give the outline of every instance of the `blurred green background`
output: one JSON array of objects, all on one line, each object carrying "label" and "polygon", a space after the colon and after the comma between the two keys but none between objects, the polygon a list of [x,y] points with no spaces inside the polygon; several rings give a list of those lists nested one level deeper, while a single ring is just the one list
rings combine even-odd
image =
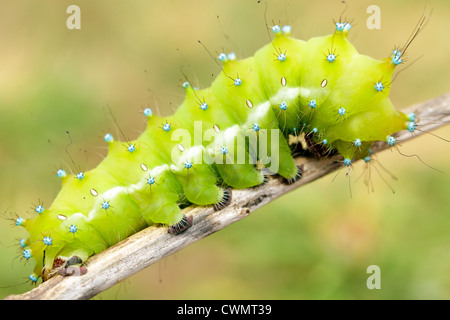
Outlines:
[{"label": "blurred green background", "polygon": [[[170,114],[183,100],[181,65],[193,83],[206,88],[220,69],[196,41],[200,39],[213,53],[235,51],[238,57],[248,57],[269,41],[264,22],[265,5],[256,1],[229,0],[177,1],[0,1],[0,211],[3,217],[0,221],[0,287],[21,284],[32,270],[34,262],[21,263],[17,242],[26,232],[12,224],[11,217],[32,215],[32,206],[40,200],[48,207],[59,190],[59,179],[54,176],[59,167],[73,167],[64,149],[70,142],[65,132],[69,130],[73,143],[68,149],[76,164],[86,169],[94,167],[107,153],[103,136],[108,130],[120,136],[108,110],[108,104],[127,138],[135,139],[146,126],[141,112],[147,105],[161,115]],[[353,199],[349,198],[348,185],[343,172],[332,182],[333,174],[282,197],[254,213],[250,217],[183,250],[144,270],[96,297],[102,299],[450,299],[450,151],[449,144],[428,134],[401,145],[402,153],[417,153],[426,162],[445,173],[436,172],[413,158],[405,158],[395,151],[387,151],[377,156],[379,161],[399,178],[395,182],[383,173],[395,190],[395,195],[376,173],[372,175],[375,191],[369,194],[359,175],[363,173],[362,164],[356,165],[352,177]],[[422,56],[392,83],[391,97],[397,108],[403,108],[449,91],[450,64],[449,59],[450,2],[429,0],[426,5],[434,10],[431,21],[408,50],[409,63]],[[378,58],[388,56],[396,45],[404,45],[423,11],[424,1],[383,1],[349,0],[345,16],[354,20],[350,38],[360,52]],[[294,36],[304,39],[333,32],[333,19],[338,19],[344,7],[338,0],[303,1],[268,1],[267,19],[269,23],[292,24]],[[381,7],[381,30],[368,30],[366,8],[373,3]],[[68,30],[66,9],[72,3],[81,7],[81,30]],[[381,290],[370,290],[366,288],[367,267],[374,264],[381,268]],[[0,289],[1,297],[30,290],[29,283]],[[450,131],[448,127],[433,132],[448,139]]]}]

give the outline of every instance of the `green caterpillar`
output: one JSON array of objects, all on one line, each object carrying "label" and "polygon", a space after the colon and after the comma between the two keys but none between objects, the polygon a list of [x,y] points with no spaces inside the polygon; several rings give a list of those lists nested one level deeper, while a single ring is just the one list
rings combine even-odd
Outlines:
[{"label": "green caterpillar", "polygon": [[[20,240],[25,260],[33,258],[37,264],[29,279],[36,283],[41,276],[45,280],[58,273],[65,275],[71,265],[80,265],[90,257],[149,225],[162,224],[169,227],[168,231],[175,234],[185,231],[192,223],[192,218],[182,215],[181,208],[185,204],[213,205],[218,211],[230,202],[232,188],[248,188],[264,185],[268,174],[277,174],[291,184],[301,178],[302,170],[295,165],[287,137],[303,135],[310,146],[324,155],[336,152],[342,155],[344,165],[350,169],[353,161],[360,159],[370,162],[370,147],[376,141],[384,141],[390,146],[395,146],[394,133],[403,130],[415,131],[415,114],[405,114],[395,109],[389,98],[389,84],[394,69],[402,62],[403,50],[396,50],[387,58],[379,60],[360,54],[348,40],[348,33],[352,27],[350,23],[338,21],[333,34],[304,41],[291,37],[289,26],[271,26],[275,40],[256,52],[253,57],[237,61],[234,54],[221,53],[218,57],[224,68],[209,88],[198,90],[185,81],[186,98],[173,116],[165,117],[154,115],[149,107],[143,111],[149,122],[145,131],[136,141],[119,142],[110,134],[104,135],[109,147],[108,156],[93,170],[68,174],[61,168],[56,174],[62,181],[62,188],[49,209],[40,204],[35,209],[37,216],[31,219],[17,218],[16,225],[24,227],[29,232],[29,238]],[[263,165],[268,170],[260,170]]]}]

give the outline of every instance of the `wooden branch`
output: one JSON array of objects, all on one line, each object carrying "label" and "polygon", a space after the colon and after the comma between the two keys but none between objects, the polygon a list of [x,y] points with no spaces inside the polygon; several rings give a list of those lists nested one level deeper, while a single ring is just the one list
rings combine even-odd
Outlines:
[{"label": "wooden branch", "polygon": [[[300,157],[295,159],[298,165],[303,165],[303,176],[299,181],[291,185],[284,184],[278,179],[272,177],[266,185],[258,188],[239,190],[233,190],[231,205],[220,211],[214,211],[212,207],[204,207],[192,206],[184,209],[184,214],[193,216],[193,226],[182,234],[175,236],[168,233],[167,228],[151,226],[131,236],[101,253],[90,258],[86,263],[89,272],[81,276],[62,277],[58,275],[43,283],[34,289],[21,295],[11,295],[5,299],[88,299],[118,283],[137,272],[170,255],[185,247],[246,217],[252,212],[288,192],[317,179],[341,167],[342,163],[332,159],[313,159]],[[403,112],[415,112],[420,121],[420,130],[427,131],[440,127],[450,122],[450,92],[441,96],[420,104],[414,105]],[[414,135],[407,131],[402,131],[395,136],[402,141],[413,138],[423,132],[419,131]],[[386,142],[377,142],[373,148],[374,152],[382,151],[388,147]]]}]

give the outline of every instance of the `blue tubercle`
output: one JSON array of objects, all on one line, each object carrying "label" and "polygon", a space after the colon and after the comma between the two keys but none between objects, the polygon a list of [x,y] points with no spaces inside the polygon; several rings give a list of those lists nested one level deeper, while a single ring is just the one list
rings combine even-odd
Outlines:
[{"label": "blue tubercle", "polygon": [[287,103],[283,101],[279,106],[280,109],[284,111],[285,110],[287,110]]},{"label": "blue tubercle", "polygon": [[240,86],[242,84],[242,80],[239,78],[238,78],[234,80],[234,85],[236,86]]},{"label": "blue tubercle", "polygon": [[22,252],[24,258],[28,260],[30,257],[31,259],[32,254],[31,249],[27,249]]},{"label": "blue tubercle", "polygon": [[286,25],[282,27],[282,33],[286,35],[290,34],[292,29],[290,25]]},{"label": "blue tubercle", "polygon": [[235,58],[237,58],[235,53],[233,52],[232,52],[227,55],[227,59],[230,61],[233,61],[237,59]]},{"label": "blue tubercle", "polygon": [[102,203],[102,209],[106,210],[110,208],[110,206],[109,202],[105,201]]},{"label": "blue tubercle", "polygon": [[182,88],[186,89],[190,87],[190,86],[189,82],[185,81],[184,83],[183,81]]},{"label": "blue tubercle", "polygon": [[84,173],[82,172],[80,172],[76,174],[76,178],[79,180],[82,180],[84,177]]},{"label": "blue tubercle", "polygon": [[190,161],[186,161],[184,165],[186,169],[188,169],[192,168],[192,162]]},{"label": "blue tubercle", "polygon": [[392,62],[394,65],[398,65],[402,63],[403,62],[401,58],[402,56],[402,52],[400,50],[396,49],[393,52],[392,58]]},{"label": "blue tubercle", "polygon": [[314,100],[309,101],[308,106],[311,108],[315,108],[317,104],[316,100],[312,99]]},{"label": "blue tubercle", "polygon": [[25,221],[25,219],[21,217],[18,217],[16,220],[15,224],[17,225],[15,226],[21,226]]},{"label": "blue tubercle", "polygon": [[208,107],[207,103],[203,102],[200,106],[201,110],[205,110],[204,111],[208,109]]},{"label": "blue tubercle", "polygon": [[342,107],[338,109],[338,114],[341,116],[345,115],[346,111],[346,109]]},{"label": "blue tubercle", "polygon": [[78,230],[77,226],[75,225],[70,225],[69,230],[69,232],[75,234]]},{"label": "blue tubercle", "polygon": [[400,56],[393,56],[392,58],[392,62],[394,65],[398,65],[402,63],[403,62]]},{"label": "blue tubercle", "polygon": [[127,148],[128,151],[130,152],[134,152],[135,150],[135,146],[132,144],[130,144]]},{"label": "blue tubercle", "polygon": [[279,25],[275,25],[271,27],[272,31],[276,34],[279,34],[281,31],[281,29]]},{"label": "blue tubercle", "polygon": [[252,129],[257,132],[260,130],[260,125],[256,123],[254,125],[253,123]]},{"label": "blue tubercle", "polygon": [[286,59],[286,54],[282,53],[280,53],[277,57],[277,59],[281,62],[285,61]]},{"label": "blue tubercle", "polygon": [[415,131],[416,127],[416,126],[415,122],[409,122],[407,126],[407,130],[412,133]]},{"label": "blue tubercle", "polygon": [[44,207],[42,205],[38,205],[35,209],[35,210],[38,214],[42,214],[40,213],[44,212]]},{"label": "blue tubercle", "polygon": [[379,82],[377,82],[374,87],[375,87],[375,90],[379,92],[383,91],[385,87],[384,87],[383,83]]},{"label": "blue tubercle", "polygon": [[394,146],[396,142],[396,139],[394,137],[390,136],[388,136],[386,142],[387,140],[388,145],[390,146]]},{"label": "blue tubercle", "polygon": [[337,22],[336,25],[336,31],[343,31],[345,27],[345,23],[339,22]]},{"label": "blue tubercle", "polygon": [[143,112],[143,114],[147,117],[153,116],[152,115],[152,110],[149,108],[145,108]]},{"label": "blue tubercle", "polygon": [[66,174],[65,170],[61,169],[59,169],[56,174],[56,175],[58,178],[62,178],[66,176]]},{"label": "blue tubercle", "polygon": [[228,149],[226,147],[222,147],[221,149],[221,153],[224,155],[228,153]]},{"label": "blue tubercle", "polygon": [[171,130],[171,127],[169,123],[167,123],[163,125],[163,129],[166,133],[167,132]]},{"label": "blue tubercle", "polygon": [[224,62],[227,60],[227,55],[224,53],[220,53],[218,56],[218,60]]},{"label": "blue tubercle", "polygon": [[113,134],[108,133],[106,135],[105,133],[104,140],[109,143],[110,143],[114,141],[114,139],[112,135]]},{"label": "blue tubercle", "polygon": [[33,273],[28,277],[29,279],[30,280],[35,283],[38,281],[38,278],[36,274],[34,273]]},{"label": "blue tubercle", "polygon": [[348,167],[349,166],[350,166],[352,162],[351,163],[351,159],[347,158],[345,159],[344,160],[344,165]]},{"label": "blue tubercle", "polygon": [[53,241],[51,237],[44,237],[43,240],[44,244],[48,246],[52,245]]},{"label": "blue tubercle", "polygon": [[334,62],[336,59],[336,55],[334,54],[328,54],[326,59],[327,59],[328,62]]},{"label": "blue tubercle", "polygon": [[355,139],[354,143],[353,143],[355,147],[361,147],[362,143],[360,139]]},{"label": "blue tubercle", "polygon": [[147,180],[147,184],[152,185],[155,183],[155,179],[153,177],[149,177]]}]

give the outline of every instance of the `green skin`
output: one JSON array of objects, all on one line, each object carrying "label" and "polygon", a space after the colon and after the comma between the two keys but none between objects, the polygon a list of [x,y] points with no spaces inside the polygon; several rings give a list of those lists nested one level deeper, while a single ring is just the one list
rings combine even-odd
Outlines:
[{"label": "green skin", "polygon": [[[49,209],[22,224],[30,234],[26,242],[36,262],[34,276],[47,279],[57,271],[56,257],[66,262],[70,257],[77,256],[83,261],[151,224],[176,225],[183,217],[179,205],[184,201],[199,205],[217,204],[224,196],[223,184],[236,188],[246,188],[260,185],[264,180],[264,176],[253,163],[229,164],[229,160],[238,160],[234,147],[244,147],[246,152],[269,166],[268,157],[278,153],[278,175],[288,179],[294,178],[298,171],[286,140],[289,133],[302,131],[319,144],[326,138],[328,148],[337,150],[345,159],[358,159],[367,156],[372,143],[377,140],[385,141],[388,136],[407,127],[408,117],[394,108],[389,98],[389,87],[377,92],[374,87],[375,82],[389,80],[396,66],[390,58],[379,61],[358,53],[347,38],[348,30],[336,31],[331,35],[302,41],[278,32],[273,41],[256,52],[254,56],[243,60],[224,62],[223,71],[207,89],[198,90],[186,85],[186,99],[173,116],[166,118],[150,115],[145,132],[136,140],[131,142],[137,149],[129,153],[126,142],[110,141],[108,156],[94,169],[85,173],[84,179],[78,181],[73,174],[62,178],[62,189]],[[210,141],[196,141],[192,138],[171,138],[177,129],[184,128],[193,134],[195,121],[201,121],[200,137],[216,125],[220,130],[218,135],[224,138],[230,152],[225,155],[210,147]],[[254,135],[268,134],[267,157],[257,156],[247,143],[237,142],[236,138],[250,132],[254,123],[259,123],[261,130]],[[185,147],[177,164],[172,161],[172,153],[179,145]],[[280,128],[282,133],[278,137],[270,135],[262,129]],[[330,63],[325,57],[330,53],[336,54],[336,60]],[[47,246],[43,241],[44,236],[52,238],[52,244]],[[277,56],[281,53],[287,54],[285,61],[278,61]],[[313,109],[307,105],[314,98],[318,105]],[[340,117],[337,110],[345,106],[346,114]],[[78,229],[75,233],[68,232],[71,225],[76,225]],[[194,167],[187,169],[183,164],[191,160]],[[167,122],[172,127],[167,133],[162,127]],[[360,148],[353,146],[356,138],[362,141]],[[242,84],[237,87],[232,79],[242,79]],[[204,101],[209,105],[205,111],[199,107]],[[226,163],[214,163],[214,157],[221,158]],[[146,184],[149,177],[156,179],[153,185]],[[286,101],[287,109],[282,111],[279,106]],[[102,208],[103,202],[108,202],[109,208]],[[326,86],[321,85],[324,79],[328,80]],[[275,148],[270,142],[278,142]]]}]

